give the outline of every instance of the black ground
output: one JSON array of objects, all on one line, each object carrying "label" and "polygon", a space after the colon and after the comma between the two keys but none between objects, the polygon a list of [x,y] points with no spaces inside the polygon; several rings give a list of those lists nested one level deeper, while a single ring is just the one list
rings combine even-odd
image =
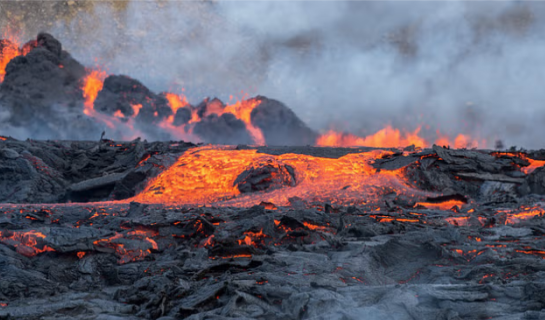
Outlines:
[{"label": "black ground", "polygon": [[[227,208],[150,205],[136,203],[24,204],[30,202],[85,201],[111,199],[123,191],[126,197],[141,189],[146,180],[160,172],[193,145],[180,142],[149,143],[138,141],[121,143],[104,140],[95,142],[21,141],[9,139],[0,142],[0,174],[2,202],[0,210],[0,319],[402,319],[545,319],[544,245],[543,170],[539,168],[527,176],[520,170],[530,163],[516,156],[485,151],[461,151],[439,148],[401,152],[375,162],[376,168],[382,170],[403,168],[420,189],[444,193],[443,198],[427,199],[432,204],[454,199],[466,203],[441,210],[429,205],[419,205],[392,192],[378,202],[349,207],[293,199],[292,206],[278,208],[269,202],[250,208]],[[263,147],[257,151],[271,154],[298,153],[337,158],[349,152],[361,152],[369,149]],[[541,152],[532,152],[529,157],[539,159]]]}]

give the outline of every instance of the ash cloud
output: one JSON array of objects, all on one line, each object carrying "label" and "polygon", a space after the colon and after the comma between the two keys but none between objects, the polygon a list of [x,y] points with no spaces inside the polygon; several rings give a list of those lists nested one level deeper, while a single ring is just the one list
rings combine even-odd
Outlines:
[{"label": "ash cloud", "polygon": [[545,16],[545,3],[512,1],[498,2],[429,2],[411,1],[389,2],[313,2],[257,1],[251,2],[133,1],[116,10],[104,3],[96,2],[92,10],[83,10],[70,19],[59,19],[49,26],[38,23],[27,28],[29,33],[41,28],[56,35],[73,56],[85,65],[102,64],[111,74],[125,74],[140,80],[156,92],[166,90],[183,92],[194,104],[206,96],[216,96],[225,101],[243,91],[251,95],[260,94],[280,100],[290,107],[310,126],[318,131],[333,128],[360,134],[371,134],[388,124],[411,131],[422,123],[425,136],[433,137],[436,130],[452,135],[463,133],[486,139],[490,147],[497,138],[503,140],[506,146],[519,145],[530,148],[544,147],[539,138],[545,114],[541,105],[545,99],[545,91],[540,89],[545,73],[541,67],[545,62],[545,40],[541,37]]}]

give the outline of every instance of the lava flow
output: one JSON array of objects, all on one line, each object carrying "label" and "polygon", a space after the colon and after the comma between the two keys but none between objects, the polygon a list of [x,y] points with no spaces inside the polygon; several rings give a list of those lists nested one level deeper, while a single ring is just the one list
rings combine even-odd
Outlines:
[{"label": "lava flow", "polygon": [[[431,146],[429,142],[419,135],[421,127],[412,132],[402,132],[398,129],[388,125],[370,136],[361,137],[347,133],[342,133],[331,130],[317,138],[316,145],[320,146],[339,147],[349,147],[362,146],[382,148],[390,148],[403,147],[413,145],[421,148]],[[438,132],[438,137],[434,143],[441,146],[451,146],[457,148],[474,148],[486,146],[486,141],[479,141],[468,136],[460,133],[453,141],[448,136],[442,135]]]},{"label": "lava flow", "polygon": [[94,109],[94,103],[99,93],[102,89],[104,80],[107,76],[107,73],[101,70],[94,69],[92,70],[88,70],[88,73],[84,79],[82,87],[83,95],[85,100],[83,113],[88,116],[93,117],[97,114]]},{"label": "lava flow", "polygon": [[5,70],[8,63],[14,58],[20,55],[22,53],[19,49],[19,39],[9,32],[5,31],[0,40],[0,83],[4,81],[5,74]]},{"label": "lava flow", "polygon": [[529,158],[527,154],[520,152],[493,152],[492,155],[499,157],[505,156],[512,157],[516,157],[529,162],[529,165],[525,167],[521,167],[520,170],[526,174],[530,174],[536,169],[545,165],[545,160],[536,160]]},{"label": "lava flow", "polygon": [[387,148],[414,145],[418,147],[423,147],[427,145],[427,142],[419,136],[420,127],[413,132],[402,134],[399,129],[395,129],[388,125],[374,134],[364,137],[360,137],[350,134],[344,134],[331,130],[317,139],[317,145],[320,146],[341,147],[362,146]]},{"label": "lava flow", "polygon": [[0,242],[7,245],[11,245],[16,248],[17,252],[25,256],[30,257],[48,251],[54,251],[53,249],[46,245],[40,242],[47,237],[43,233],[33,230],[27,232],[17,231],[0,231]]},{"label": "lava flow", "polygon": [[[330,159],[298,154],[285,154],[278,156],[257,153],[257,150],[237,150],[227,147],[200,147],[185,154],[174,164],[151,182],[146,189],[132,200],[147,203],[208,204],[243,207],[255,205],[265,201],[277,205],[288,205],[290,198],[299,197],[306,201],[329,201],[346,204],[359,203],[374,199],[393,190],[399,193],[406,193],[409,197],[426,196],[424,192],[413,189],[406,184],[402,169],[389,171],[385,170],[379,172],[371,166],[372,161],[382,155],[390,153],[386,151],[374,151],[366,153],[349,154],[337,159]],[[273,168],[270,177],[258,177],[268,184],[272,183],[268,190],[248,195],[243,194],[236,182],[240,175],[264,167]],[[279,177],[285,167],[292,168],[294,174],[293,181],[286,183],[286,175]]]}]

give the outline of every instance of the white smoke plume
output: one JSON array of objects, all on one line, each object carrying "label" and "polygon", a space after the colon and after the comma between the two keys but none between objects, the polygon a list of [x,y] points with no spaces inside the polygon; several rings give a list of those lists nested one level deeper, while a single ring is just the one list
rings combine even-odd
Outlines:
[{"label": "white smoke plume", "polygon": [[232,95],[240,97],[242,91],[251,95],[260,94],[283,101],[311,127],[322,131],[331,128],[362,134],[371,134],[388,124],[411,131],[422,124],[424,133],[433,136],[436,130],[452,135],[463,133],[487,140],[491,147],[496,139],[502,139],[507,146],[516,145],[532,148],[545,147],[539,136],[543,133],[545,90],[540,89],[545,77],[545,39],[542,35],[545,17],[545,2],[502,1],[476,2],[391,1],[251,1],[131,1],[121,13],[104,4],[96,3],[92,12],[83,11],[71,20],[60,19],[43,30],[55,35],[72,55],[85,65],[102,64],[111,74],[125,74],[140,80],[154,91],[183,92],[193,104],[208,96],[216,96],[225,101]]}]

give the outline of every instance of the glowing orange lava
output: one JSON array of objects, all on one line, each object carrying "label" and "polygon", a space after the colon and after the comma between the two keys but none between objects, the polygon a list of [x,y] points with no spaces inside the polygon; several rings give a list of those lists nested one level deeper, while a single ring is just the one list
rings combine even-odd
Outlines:
[{"label": "glowing orange lava", "polygon": [[536,169],[545,165],[545,160],[536,160],[529,158],[527,154],[520,152],[493,152],[492,155],[499,157],[504,156],[517,157],[527,161],[531,164],[525,167],[521,167],[520,170],[526,174],[530,174]]},{"label": "glowing orange lava", "polygon": [[170,106],[172,110],[173,114],[176,114],[177,110],[181,108],[189,106],[189,104],[185,96],[175,95],[177,94],[171,93],[166,93],[166,97],[169,102]]},{"label": "glowing orange lava", "polygon": [[505,224],[514,224],[518,223],[522,220],[533,219],[531,218],[538,217],[543,217],[545,213],[545,209],[535,206],[537,207],[522,207],[521,209],[514,212],[507,213]]},{"label": "glowing orange lava", "polygon": [[414,206],[418,206],[420,205],[425,207],[429,209],[445,210],[449,210],[455,206],[462,207],[465,203],[459,200],[448,200],[450,201],[438,202],[440,203],[424,202],[419,202]]},{"label": "glowing orange lava", "polygon": [[[428,193],[413,189],[406,184],[402,169],[391,171],[383,170],[379,172],[369,164],[380,156],[391,152],[378,150],[362,153],[349,154],[338,159],[320,158],[306,155],[286,154],[277,156],[257,153],[257,150],[236,150],[232,147],[207,146],[192,149],[179,158],[175,164],[151,181],[143,192],[131,200],[140,202],[156,203],[208,204],[245,207],[259,204],[263,202],[273,203],[284,206],[289,204],[289,198],[298,197],[308,201],[330,201],[334,203],[355,204],[378,198],[384,193],[391,192],[391,188],[395,188],[397,192],[413,197],[423,196]],[[278,188],[271,191],[256,192],[242,195],[234,183],[238,176],[246,170],[266,165],[287,166],[294,168],[296,185]]]},{"label": "glowing orange lava", "polygon": [[447,217],[449,218],[445,218],[445,221],[450,224],[456,226],[468,226],[470,217]]},{"label": "glowing orange lava", "polygon": [[[431,147],[430,143],[419,135],[421,127],[412,132],[403,132],[389,125],[375,133],[365,137],[361,137],[351,134],[338,132],[331,130],[319,137],[316,142],[317,146],[340,147],[355,147],[359,146],[383,148],[387,148],[404,147],[412,145],[416,147]],[[485,141],[480,142],[472,138],[467,135],[459,134],[453,141],[446,136],[441,135],[438,131],[439,138],[434,143],[441,146],[452,146],[456,148],[475,148],[486,144]]]},{"label": "glowing orange lava", "polygon": [[331,130],[317,139],[316,145],[320,146],[339,147],[351,147],[355,146],[378,147],[388,148],[395,147],[403,147],[411,145],[415,145],[417,147],[423,147],[427,145],[427,142],[419,136],[420,127],[413,132],[410,132],[403,135],[399,129],[394,129],[389,125],[372,135],[364,137],[360,137],[350,134],[339,133]]},{"label": "glowing orange lava", "polygon": [[92,116],[96,114],[94,107],[94,102],[97,98],[98,94],[102,89],[104,80],[107,76],[107,73],[101,70],[94,69],[96,70],[88,70],[88,73],[84,79],[82,88],[83,92],[83,96],[85,100],[84,105],[84,114],[88,116]]},{"label": "glowing orange lava", "polygon": [[474,139],[467,135],[460,134],[452,141],[449,137],[441,135],[438,131],[439,138],[436,140],[435,144],[441,146],[448,146],[456,148],[476,148],[486,145],[486,141],[479,142],[478,140]]},{"label": "glowing orange lava", "polygon": [[[184,96],[180,96],[172,93],[165,94],[173,113],[158,125],[166,130],[178,139],[188,139],[194,141],[196,137],[192,136],[194,125],[203,120],[198,113],[198,109],[192,107]],[[220,116],[227,113],[231,113],[238,119],[243,121],[255,145],[265,145],[266,141],[260,128],[254,126],[251,120],[251,112],[262,102],[256,98],[252,98],[239,101],[233,104],[225,106],[218,100],[209,101],[207,105],[206,110],[202,117],[206,117],[214,114]],[[177,126],[173,125],[176,112],[181,108],[190,108],[191,112],[191,118],[185,125]]]},{"label": "glowing orange lava", "polygon": [[19,40],[17,36],[16,36],[7,29],[0,37],[0,39],[8,40],[0,43],[0,83],[4,81],[5,73],[5,69],[8,63],[14,58],[21,54],[19,47]]},{"label": "glowing orange lava", "polygon": [[27,232],[17,231],[0,231],[0,242],[15,247],[17,252],[25,256],[30,257],[37,255],[37,254],[49,251],[56,251],[43,243],[43,241],[46,237],[43,233],[33,230],[31,230]]},{"label": "glowing orange lava", "polygon": [[224,110],[223,113],[231,113],[236,116],[239,120],[243,121],[253,140],[256,145],[265,145],[265,140],[262,131],[258,127],[254,126],[251,120],[251,114],[254,109],[262,102],[257,99],[249,99],[240,101],[232,105],[228,105]]},{"label": "glowing orange lava", "polygon": [[[105,248],[113,250],[119,258],[118,263],[123,264],[132,261],[141,261],[152,252],[150,249],[158,250],[158,244],[153,240],[146,236],[151,234],[145,231],[136,230],[130,232],[125,235],[118,233],[111,237],[97,240],[93,242],[94,246],[98,248]],[[129,243],[128,245],[121,243],[122,239],[131,239],[142,240],[133,244]]]},{"label": "glowing orange lava", "polygon": [[142,108],[142,105],[140,104],[134,104],[136,105],[131,105],[133,112],[133,116],[132,116],[133,118],[137,116],[138,116],[139,113]]}]

